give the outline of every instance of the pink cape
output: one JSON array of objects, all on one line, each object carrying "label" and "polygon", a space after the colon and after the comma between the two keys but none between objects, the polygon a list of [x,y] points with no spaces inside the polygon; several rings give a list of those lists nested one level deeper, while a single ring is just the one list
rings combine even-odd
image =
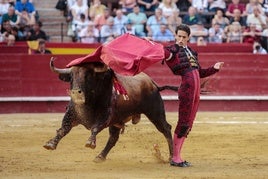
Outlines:
[{"label": "pink cape", "polygon": [[118,37],[109,43],[103,45],[96,49],[94,53],[74,60],[66,66],[69,67],[83,63],[92,62],[103,62],[117,73],[124,75],[135,75],[139,73],[153,64],[160,61],[164,59],[164,49],[162,44],[157,43],[150,41],[128,34],[125,34],[119,37]]}]

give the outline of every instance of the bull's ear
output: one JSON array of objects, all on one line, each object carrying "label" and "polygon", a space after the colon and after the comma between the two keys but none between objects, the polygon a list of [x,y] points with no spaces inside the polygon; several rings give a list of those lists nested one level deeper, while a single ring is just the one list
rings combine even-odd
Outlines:
[{"label": "bull's ear", "polygon": [[71,75],[69,74],[59,74],[59,79],[65,82],[70,82],[71,80]]}]

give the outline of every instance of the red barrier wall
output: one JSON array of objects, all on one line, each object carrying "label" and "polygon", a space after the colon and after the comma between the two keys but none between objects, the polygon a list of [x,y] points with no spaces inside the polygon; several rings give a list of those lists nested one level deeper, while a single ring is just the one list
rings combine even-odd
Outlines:
[{"label": "red barrier wall", "polygon": [[[224,61],[225,65],[221,72],[205,80],[209,79],[202,91],[207,93],[203,96],[208,96],[212,95],[219,96],[224,96],[228,95],[233,96],[241,95],[250,96],[268,96],[268,55],[258,55],[239,53],[199,53],[200,62],[203,67],[207,67],[218,61]],[[69,89],[69,84],[63,82],[58,79],[57,75],[50,71],[49,66],[51,55],[37,55],[15,54],[0,54],[0,98],[13,97],[38,97],[43,96],[50,97],[67,96],[66,89]],[[63,112],[68,100],[50,101],[22,101],[18,99],[17,101],[0,101],[0,113],[21,112]],[[268,100],[252,100],[248,101],[244,100],[218,100],[201,100],[200,110],[207,111],[224,110],[222,111],[235,110],[251,110],[268,111]],[[160,62],[148,68],[145,72],[151,76],[159,85],[178,85],[180,81],[179,76],[174,76],[166,65],[162,65]],[[62,68],[72,60],[82,55],[52,55],[58,59],[55,62],[55,66]],[[167,111],[177,111],[177,100],[165,100],[166,107]],[[172,95],[177,96],[176,92],[166,91],[162,95]]]},{"label": "red barrier wall", "polygon": [[[213,94],[228,95],[268,95],[268,68],[267,55],[257,55],[249,54],[245,55],[237,54],[200,54],[200,62],[203,67],[208,67],[218,61],[225,61],[224,67],[221,72],[204,80],[208,80],[208,81],[204,89]],[[57,75],[51,72],[49,67],[50,55],[0,55],[0,63],[1,67],[0,72],[0,96],[65,96],[68,85],[58,79]],[[159,85],[178,85],[180,81],[179,77],[172,74],[168,67],[159,63],[157,63],[149,68],[144,72],[148,73]],[[81,56],[77,55],[66,55],[62,56],[55,56],[57,59],[55,65],[62,68],[70,61]]]}]

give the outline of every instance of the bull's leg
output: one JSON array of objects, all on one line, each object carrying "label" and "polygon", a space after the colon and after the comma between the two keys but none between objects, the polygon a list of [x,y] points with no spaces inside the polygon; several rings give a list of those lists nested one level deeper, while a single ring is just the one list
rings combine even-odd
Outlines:
[{"label": "bull's leg", "polygon": [[87,141],[85,145],[85,147],[88,147],[94,149],[96,148],[96,138],[97,134],[101,131],[99,128],[100,127],[92,127],[91,131],[91,135]]},{"label": "bull's leg", "polygon": [[106,157],[109,152],[115,145],[119,138],[120,131],[121,129],[114,126],[110,126],[112,127],[109,127],[109,135],[110,135],[105,147],[99,155],[95,158],[94,162],[100,162],[105,161]]},{"label": "bull's leg", "polygon": [[[170,161],[173,155],[173,143],[171,131],[171,126],[166,120],[166,118],[163,103],[160,102],[158,103],[155,102],[153,107],[152,105],[151,108],[148,113],[145,113],[145,114],[151,122],[155,125],[158,130],[159,131],[164,135],[166,139],[168,144],[169,150],[170,156],[169,154],[169,159]],[[152,110],[153,108],[153,112]]]},{"label": "bull's leg", "polygon": [[55,150],[60,140],[67,134],[68,134],[74,125],[74,123],[72,123],[72,118],[73,120],[72,113],[69,111],[68,110],[65,114],[64,118],[63,119],[61,128],[57,130],[56,135],[56,136],[48,141],[43,147],[49,150]]}]

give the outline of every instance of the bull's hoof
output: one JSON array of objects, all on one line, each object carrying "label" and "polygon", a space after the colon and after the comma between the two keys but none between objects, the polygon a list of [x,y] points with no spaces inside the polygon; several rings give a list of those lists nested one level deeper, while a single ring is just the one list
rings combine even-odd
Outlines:
[{"label": "bull's hoof", "polygon": [[87,141],[85,145],[85,147],[92,148],[90,149],[95,149],[96,147],[96,143],[92,141]]},{"label": "bull's hoof", "polygon": [[48,150],[55,150],[56,149],[56,145],[54,143],[48,142],[43,146],[43,147]]},{"label": "bull's hoof", "polygon": [[104,156],[98,155],[93,161],[96,163],[101,163],[105,161],[107,159],[103,157]]}]

